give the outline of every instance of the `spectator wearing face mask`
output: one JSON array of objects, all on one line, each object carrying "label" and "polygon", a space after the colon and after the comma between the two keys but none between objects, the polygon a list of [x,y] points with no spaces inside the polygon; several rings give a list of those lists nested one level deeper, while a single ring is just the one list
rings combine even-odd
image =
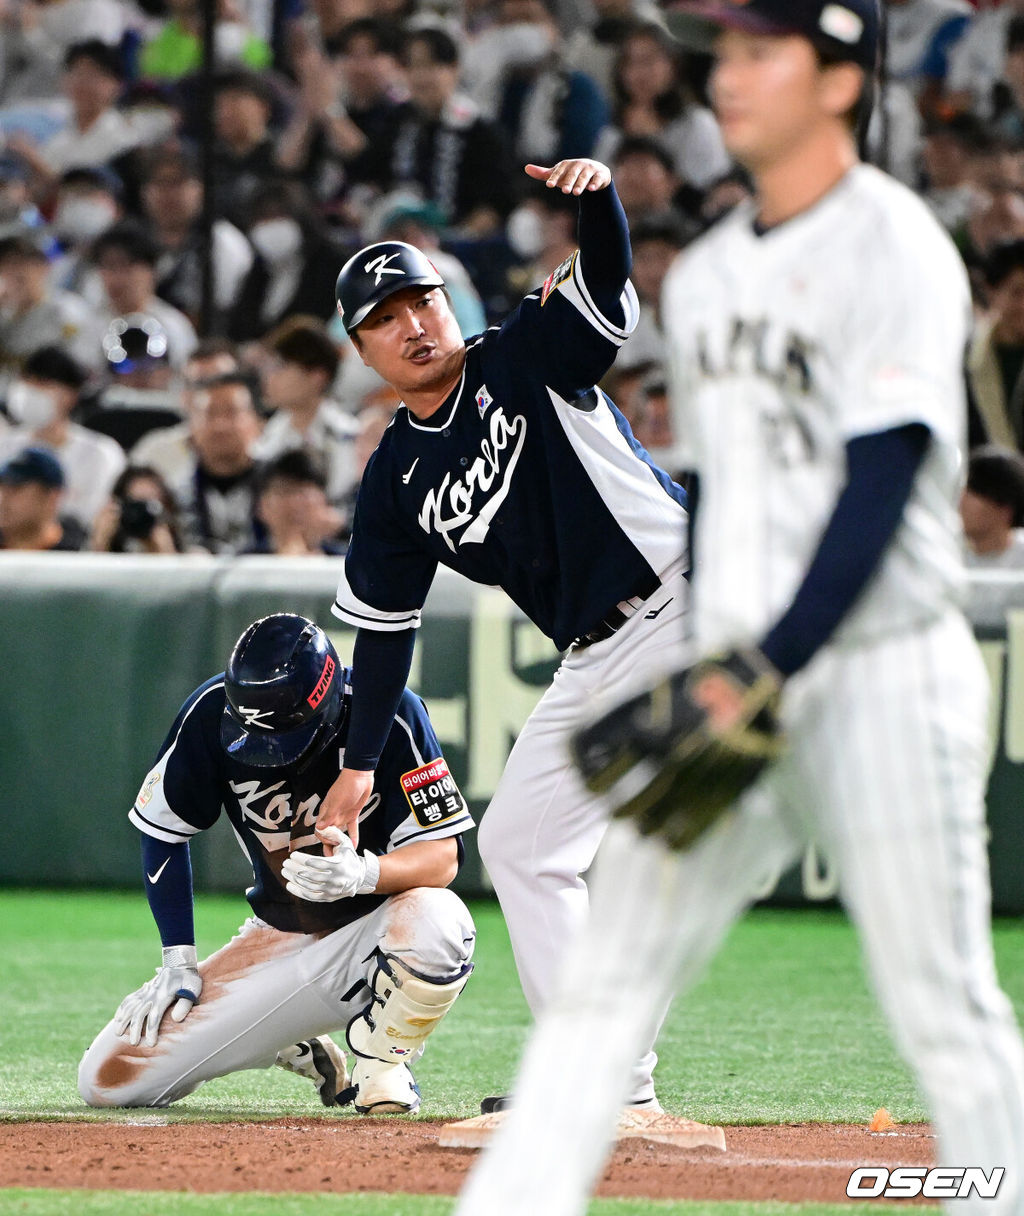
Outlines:
[{"label": "spectator wearing face mask", "polygon": [[91,244],[123,217],[122,194],[124,185],[116,173],[106,167],[83,167],[70,170],[62,175],[57,190],[52,229],[59,244],[59,252],[50,265],[50,277],[53,284],[84,299],[89,306],[96,307],[102,303],[104,294],[102,281],[90,258]]},{"label": "spectator wearing face mask", "polygon": [[227,323],[228,336],[239,342],[260,340],[287,317],[300,314],[326,321],[334,313],[334,282],[343,257],[322,231],[303,188],[293,181],[268,182],[253,196],[247,234],[258,256],[240,288],[238,299]]},{"label": "spectator wearing face mask", "polygon": [[44,445],[55,453],[62,467],[65,481],[62,509],[89,530],[125,463],[125,453],[113,439],[87,429],[70,420],[87,378],[81,366],[63,350],[49,345],[37,351],[26,360],[17,379],[8,387],[7,411],[15,425],[0,438],[0,460],[7,460],[28,447]]}]

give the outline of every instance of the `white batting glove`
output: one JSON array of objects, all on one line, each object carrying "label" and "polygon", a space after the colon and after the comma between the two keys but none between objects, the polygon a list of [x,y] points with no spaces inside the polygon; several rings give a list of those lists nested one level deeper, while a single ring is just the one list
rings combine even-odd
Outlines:
[{"label": "white batting glove", "polygon": [[145,1046],[152,1047],[156,1045],[163,1016],[173,1001],[171,1020],[181,1023],[201,996],[203,981],[197,970],[196,946],[190,945],[163,948],[163,965],[157,969],[155,976],[139,989],[124,998],[114,1015],[113,1028],[118,1036],[127,1036],[132,1046],[137,1046],[145,1032]]},{"label": "white batting glove", "polygon": [[282,874],[286,880],[286,889],[295,896],[311,902],[332,902],[359,894],[370,894],[376,889],[380,873],[379,859],[373,854],[365,851],[359,855],[348,836],[337,829],[325,829],[324,836],[326,843],[334,845],[333,857],[321,857],[299,851],[292,853],[282,865]]}]

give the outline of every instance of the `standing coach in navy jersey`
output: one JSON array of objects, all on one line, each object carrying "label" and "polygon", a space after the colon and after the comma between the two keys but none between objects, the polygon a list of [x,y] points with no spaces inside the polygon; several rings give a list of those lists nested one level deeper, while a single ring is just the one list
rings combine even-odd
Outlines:
[{"label": "standing coach in navy jersey", "polygon": [[[587,892],[583,879],[605,831],[605,809],[585,789],[568,759],[567,740],[582,707],[600,696],[615,697],[646,667],[666,661],[667,648],[682,646],[686,590],[680,544],[686,525],[685,495],[636,442],[625,419],[597,385],[638,320],[628,229],[608,168],[592,159],[525,167],[531,177],[579,198],[578,250],[513,310],[503,323],[464,343],[438,273],[421,251],[397,241],[370,245],[345,263],[337,283],[338,310],[361,358],[395,388],[403,401],[365,470],[334,613],[358,629],[352,666],[373,680],[355,680],[345,766],[322,807],[319,822],[358,835],[357,820],[408,674],[422,606],[439,562],[482,584],[499,586],[566,655],[554,679],[520,734],[479,832],[480,849],[506,919],[525,996],[536,1014],[554,988],[565,944],[586,914]],[[658,1110],[652,1077],[656,1056],[649,1050],[636,1065],[630,1103]]]}]

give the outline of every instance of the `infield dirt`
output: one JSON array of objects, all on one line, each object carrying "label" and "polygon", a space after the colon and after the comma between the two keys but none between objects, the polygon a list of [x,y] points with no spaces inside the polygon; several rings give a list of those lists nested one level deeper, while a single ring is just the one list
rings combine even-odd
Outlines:
[{"label": "infield dirt", "polygon": [[[424,1120],[399,1121],[351,1117],[275,1120],[259,1123],[158,1123],[159,1115],[139,1111],[139,1123],[46,1122],[0,1124],[0,1187],[229,1191],[408,1192],[424,1194],[455,1194],[476,1155],[474,1150],[440,1148],[437,1140],[442,1123]],[[815,1124],[726,1128],[727,1152],[708,1149],[678,1150],[636,1139],[617,1146],[597,1193],[601,1196],[720,1200],[841,1201],[852,1170],[859,1165],[911,1166],[933,1164],[934,1140],[927,1125],[901,1125],[892,1133],[870,1133],[865,1127]]]}]

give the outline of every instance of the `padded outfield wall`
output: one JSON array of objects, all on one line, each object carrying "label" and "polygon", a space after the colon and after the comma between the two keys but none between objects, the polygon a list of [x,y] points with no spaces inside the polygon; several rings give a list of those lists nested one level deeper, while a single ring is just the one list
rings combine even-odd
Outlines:
[{"label": "padded outfield wall", "polygon": [[[0,566],[0,884],[136,886],[140,873],[137,835],[126,813],[180,704],[196,684],[223,668],[234,640],[252,618],[286,609],[312,617],[326,628],[347,663],[354,634],[329,613],[338,576],[338,559],[163,557],[1,553]],[[442,569],[427,601],[410,684],[424,697],[448,760],[477,818],[483,813],[517,731],[549,681],[559,658],[552,645],[496,589],[480,588]],[[1024,577],[1003,574],[974,579],[970,609],[993,682],[991,732],[994,762],[988,797],[994,901],[997,912],[1024,913]],[[196,889],[240,890],[250,871],[225,820],[192,842]],[[789,902],[835,898],[836,882],[826,860],[811,852],[794,872],[767,878],[763,895]],[[471,838],[457,890],[476,895],[489,889]]]}]

